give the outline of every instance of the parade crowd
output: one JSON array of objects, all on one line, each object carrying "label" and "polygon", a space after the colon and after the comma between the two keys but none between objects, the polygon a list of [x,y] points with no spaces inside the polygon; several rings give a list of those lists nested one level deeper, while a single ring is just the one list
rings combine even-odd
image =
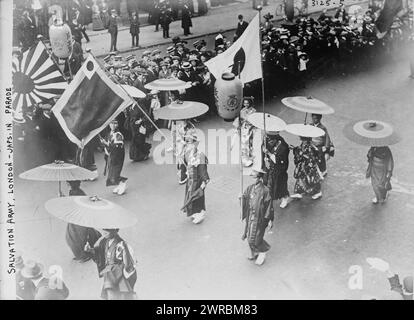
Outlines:
[{"label": "parade crowd", "polygon": [[[132,86],[142,91],[147,97],[136,99],[137,105],[128,108],[110,123],[109,127],[81,150],[69,142],[50,110],[55,103],[54,99],[25,110],[25,121],[20,138],[26,152],[38,153],[39,165],[58,159],[77,164],[97,173],[94,157],[95,150],[105,152],[106,186],[114,186],[113,192],[119,195],[125,194],[127,177],[120,176],[125,159],[125,141],[130,139],[129,158],[133,161],[146,161],[149,157],[151,146],[147,140],[157,127],[171,127],[168,123],[155,117],[153,112],[175,101],[193,101],[205,103],[209,108],[208,116],[215,116],[214,79],[204,63],[228,49],[248,26],[240,14],[234,38],[228,40],[222,31],[215,36],[214,48],[208,48],[206,40],[198,40],[191,43],[175,36],[165,53],[158,49],[145,51],[139,57],[133,54],[123,57],[117,54],[115,30],[111,36],[111,53],[103,58],[103,67],[114,83]],[[264,69],[265,94],[267,98],[303,87],[313,75],[332,69],[342,74],[392,50],[394,41],[404,40],[404,33],[391,33],[381,40],[377,38],[374,26],[378,8],[371,9],[351,17],[341,5],[332,17],[325,10],[318,18],[304,17],[278,27],[272,23],[272,14],[265,14],[262,26],[262,58]],[[320,114],[312,114],[312,125],[324,130],[325,135],[314,139],[303,136],[299,146],[289,146],[278,132],[268,132],[262,146],[263,158],[262,166],[253,169],[256,182],[247,188],[241,198],[246,226],[243,238],[248,241],[251,252],[249,259],[260,265],[264,264],[266,252],[271,248],[264,239],[265,230],[272,227],[276,200],[284,209],[291,199],[300,199],[307,195],[316,200],[322,197],[321,185],[327,173],[326,162],[336,151]],[[118,234],[118,229],[106,229],[103,236],[95,230],[68,224],[67,241],[77,261],[85,262],[92,258],[98,265],[99,276],[105,278],[101,298],[108,299],[132,298],[136,275],[132,250]],[[204,191],[210,180],[207,170],[208,159],[197,149],[198,139],[193,128],[203,117],[193,119],[177,123],[178,141],[178,166],[179,184],[186,184],[183,212],[197,225],[206,217]],[[386,199],[393,168],[392,154],[388,147],[374,148],[369,150],[367,177],[371,177],[375,193],[374,203],[383,203]],[[255,111],[253,101],[261,99],[258,81],[245,85],[242,111],[240,115],[243,161],[244,166],[252,166],[252,128],[246,117]],[[22,296],[34,290],[31,278],[42,279],[41,266],[32,262],[23,267],[18,287]],[[159,79],[175,78],[191,84],[189,89],[174,91],[169,95],[155,90],[148,90],[145,85]],[[71,26],[78,53],[70,60],[71,67],[65,70],[68,77],[75,75],[84,61],[81,40],[82,24],[87,22],[80,22],[78,31]],[[169,37],[167,21],[173,20],[172,9],[165,0],[153,18],[162,25],[165,39]],[[295,183],[293,194],[289,193],[287,183],[290,150],[293,154]],[[190,34],[191,10],[187,7],[189,15],[182,15],[184,35]],[[134,30],[131,23],[132,46],[138,46],[139,38],[132,37],[139,32],[139,21]],[[84,195],[78,183],[71,183],[71,195]],[[108,30],[115,28],[111,19],[117,15],[116,8],[110,11]],[[21,47],[26,48],[33,44],[24,37],[20,41]],[[77,25],[80,11],[74,10],[72,25]],[[66,286],[57,293],[64,299],[68,294]],[[137,10],[131,10],[131,21],[137,20]],[[394,30],[404,28],[397,21]],[[23,18],[30,19],[28,11]]]}]

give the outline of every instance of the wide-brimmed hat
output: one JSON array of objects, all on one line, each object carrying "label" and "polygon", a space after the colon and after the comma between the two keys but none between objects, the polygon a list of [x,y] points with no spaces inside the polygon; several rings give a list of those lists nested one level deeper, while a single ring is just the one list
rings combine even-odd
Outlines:
[{"label": "wide-brimmed hat", "polygon": [[37,278],[41,276],[42,276],[44,267],[43,266],[43,265],[32,260],[28,260],[24,265],[23,269],[21,270],[21,274],[24,278],[31,279]]},{"label": "wide-brimmed hat", "polygon": [[158,49],[154,49],[156,50],[152,51],[151,55],[153,56],[157,54],[160,54],[161,52],[162,51]]}]

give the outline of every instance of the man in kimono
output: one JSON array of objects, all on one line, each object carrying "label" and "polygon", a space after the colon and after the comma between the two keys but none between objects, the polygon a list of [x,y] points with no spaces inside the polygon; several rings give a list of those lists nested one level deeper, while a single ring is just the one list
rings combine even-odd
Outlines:
[{"label": "man in kimono", "polygon": [[205,188],[210,179],[207,170],[207,165],[208,161],[206,156],[198,150],[197,146],[199,141],[193,130],[189,130],[186,137],[187,144],[185,158],[185,164],[187,167],[187,178],[184,203],[182,210],[189,217],[192,219],[194,224],[200,224],[204,219],[206,214],[205,197]]},{"label": "man in kimono", "polygon": [[266,144],[263,149],[264,153],[263,158],[267,173],[265,174],[264,181],[267,186],[270,190],[273,201],[281,199],[280,207],[285,209],[288,204],[289,196],[288,185],[287,187],[288,176],[287,172],[289,163],[289,147],[285,140],[279,135],[279,132],[267,132],[266,140]]},{"label": "man in kimono", "polygon": [[132,249],[118,234],[119,229],[103,229],[103,235],[95,244],[92,249],[88,242],[85,247],[85,250],[91,253],[98,269],[99,277],[104,279],[101,297],[106,300],[133,300],[135,295],[134,288],[137,279],[136,264],[133,255]]},{"label": "man in kimono", "polygon": [[108,173],[106,184],[106,186],[116,186],[113,192],[119,195],[125,194],[126,186],[126,182],[127,178],[121,176],[125,155],[124,138],[122,134],[118,128],[118,121],[114,119],[110,124],[111,131],[107,141],[101,138],[101,142],[105,145],[105,154],[106,164],[104,174]]},{"label": "man in kimono", "polygon": [[317,147],[319,155],[319,159],[318,166],[323,176],[327,175],[326,161],[330,159],[331,156],[334,156],[334,150],[335,152],[334,146],[331,140],[327,129],[321,122],[322,114],[312,114],[312,125],[321,129],[325,132],[325,135],[319,137],[313,138],[313,144]]},{"label": "man in kimono", "polygon": [[261,265],[265,262],[266,253],[270,248],[270,246],[264,239],[265,232],[267,227],[271,229],[274,218],[274,214],[271,195],[268,187],[263,184],[263,177],[265,173],[261,168],[255,168],[253,171],[253,176],[256,180],[256,182],[247,187],[242,197],[242,204],[243,214],[242,219],[246,221],[245,230],[241,240],[247,239],[251,252],[251,256],[248,257],[249,260],[255,260],[256,265]]}]

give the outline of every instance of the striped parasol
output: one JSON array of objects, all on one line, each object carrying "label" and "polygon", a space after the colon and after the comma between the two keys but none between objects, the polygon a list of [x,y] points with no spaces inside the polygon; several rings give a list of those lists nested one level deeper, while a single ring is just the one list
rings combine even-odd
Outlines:
[{"label": "striped parasol", "polygon": [[21,60],[14,58],[12,64],[13,100],[13,106],[15,119],[19,120],[23,119],[23,110],[26,108],[38,103],[52,98],[61,95],[68,85],[60,70],[50,57],[43,44],[41,42],[24,52]]}]

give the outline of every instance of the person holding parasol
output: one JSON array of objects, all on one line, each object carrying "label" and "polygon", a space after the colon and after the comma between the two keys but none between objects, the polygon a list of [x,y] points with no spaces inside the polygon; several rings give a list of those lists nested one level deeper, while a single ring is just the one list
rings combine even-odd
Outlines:
[{"label": "person holding parasol", "polygon": [[400,141],[400,137],[399,136],[391,125],[385,122],[376,120],[359,120],[351,122],[344,127],[344,134],[348,139],[361,145],[370,146],[367,156],[368,160],[368,167],[366,173],[366,178],[371,178],[371,184],[374,190],[375,196],[371,201],[375,204],[382,204],[386,201],[388,193],[392,188],[390,181],[393,173],[394,163],[392,153],[389,146]]},{"label": "person holding parasol", "polygon": [[104,300],[133,300],[135,295],[134,288],[137,278],[137,274],[135,264],[131,247],[120,237],[118,233],[119,229],[103,229],[103,235],[95,244],[92,249],[88,242],[85,247],[85,251],[89,252],[92,256],[97,265],[99,277],[103,277],[104,281],[101,296]]},{"label": "person holding parasol", "polygon": [[298,136],[301,140],[301,144],[293,148],[294,160],[295,166],[294,177],[296,180],[294,188],[294,193],[290,198],[298,199],[302,199],[303,195],[310,195],[315,200],[322,197],[321,184],[323,177],[319,169],[318,162],[319,164],[319,153],[317,148],[312,141],[312,138],[324,135],[326,133],[321,129],[310,125],[300,124],[291,124],[286,126],[286,131]]},{"label": "person holding parasol", "polygon": [[181,210],[191,218],[194,224],[200,224],[205,218],[206,213],[205,196],[205,189],[210,180],[207,170],[208,161],[206,156],[198,150],[198,145],[199,141],[194,130],[189,130],[185,138],[187,142],[187,145],[185,155],[185,163],[187,167],[187,179],[185,193],[184,205]]}]

